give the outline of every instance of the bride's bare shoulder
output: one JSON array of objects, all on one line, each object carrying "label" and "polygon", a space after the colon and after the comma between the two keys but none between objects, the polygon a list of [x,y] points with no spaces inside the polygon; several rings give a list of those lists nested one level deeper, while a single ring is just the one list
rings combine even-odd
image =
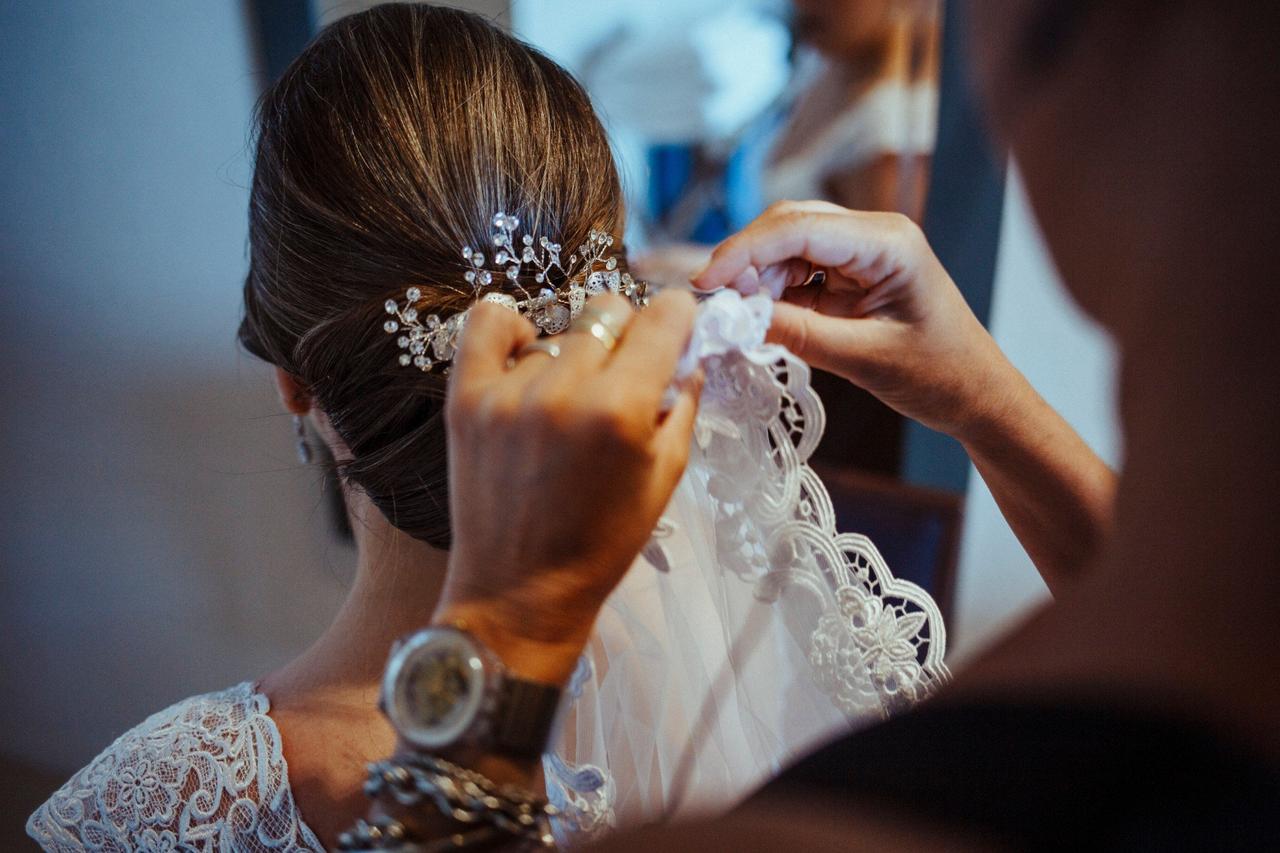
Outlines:
[{"label": "bride's bare shoulder", "polygon": [[303,814],[310,816],[310,826],[321,840],[333,844],[339,833],[367,811],[368,803],[362,789],[367,763],[393,754],[396,734],[377,708],[376,700],[365,687],[311,685],[300,687],[277,680],[264,680],[264,688],[271,698],[271,714],[280,733],[295,803]]}]

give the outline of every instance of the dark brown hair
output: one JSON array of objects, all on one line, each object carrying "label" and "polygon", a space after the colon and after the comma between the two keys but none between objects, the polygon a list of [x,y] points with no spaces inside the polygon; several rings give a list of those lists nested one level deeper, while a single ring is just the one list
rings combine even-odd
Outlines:
[{"label": "dark brown hair", "polygon": [[245,286],[245,315],[238,337],[246,349],[298,378],[352,453],[336,463],[348,483],[363,490],[395,526],[436,547],[449,546],[446,453],[442,413],[445,377],[399,366],[395,340],[383,331],[383,303],[416,284],[423,292],[422,312],[452,313],[470,303],[461,248],[486,246],[494,212],[516,213],[531,231],[572,247],[584,241],[592,227],[616,232],[621,223],[621,193],[608,139],[583,89],[557,64],[474,14],[426,5],[389,3],[340,20],[325,29],[266,92],[259,106],[257,149],[250,205],[250,267]]}]

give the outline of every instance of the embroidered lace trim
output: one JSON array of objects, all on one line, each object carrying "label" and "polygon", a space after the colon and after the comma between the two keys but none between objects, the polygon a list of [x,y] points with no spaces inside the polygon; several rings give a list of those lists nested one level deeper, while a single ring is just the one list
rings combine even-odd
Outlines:
[{"label": "embroidered lace trim", "polygon": [[[871,723],[923,698],[948,679],[943,619],[931,596],[915,584],[895,578],[877,549],[864,535],[838,533],[830,495],[808,462],[825,429],[825,411],[810,384],[810,368],[784,348],[763,343],[773,307],[766,295],[744,298],[726,291],[703,302],[681,369],[686,374],[700,364],[707,375],[689,465],[682,488],[691,488],[706,516],[692,519],[695,526],[711,525],[715,565],[706,571],[726,573],[752,586],[755,598],[783,609],[788,627],[813,667],[808,676],[853,725]],[[637,760],[631,751],[606,738],[603,751],[593,749],[581,765],[570,764],[559,750],[544,761],[550,798],[565,811],[562,839],[576,841],[593,839],[615,822],[612,799],[615,787],[608,759],[615,750],[627,765]],[[633,570],[670,571],[664,544],[677,525],[665,517]],[[569,705],[576,708],[583,683],[594,678],[586,657]]]},{"label": "embroidered lace trim", "polygon": [[[825,411],[810,383],[809,366],[783,347],[763,343],[773,308],[765,295],[743,298],[727,292],[707,302],[692,343],[708,377],[695,437],[702,456],[693,469],[707,472],[707,486],[713,500],[722,566],[755,583],[757,597],[770,602],[793,590],[814,596],[822,610],[812,627],[810,660],[829,695],[851,716],[874,710],[882,717],[920,699],[950,677],[944,661],[946,641],[942,616],[931,596],[916,584],[895,578],[873,543],[862,534],[839,534],[828,489],[807,463],[825,431]],[[864,673],[870,674],[870,685],[853,680]]]},{"label": "embroidered lace trim", "polygon": [[279,731],[269,716],[269,700],[248,682],[226,690],[190,698],[152,716],[123,735],[58,790],[28,820],[26,831],[45,851],[92,851],[163,853],[171,851],[279,851],[283,853],[323,852],[320,842],[302,820],[292,797]]}]

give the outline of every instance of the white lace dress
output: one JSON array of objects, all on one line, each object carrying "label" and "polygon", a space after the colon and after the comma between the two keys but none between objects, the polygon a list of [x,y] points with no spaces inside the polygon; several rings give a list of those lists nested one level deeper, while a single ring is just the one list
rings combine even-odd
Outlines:
[{"label": "white lace dress", "polygon": [[273,851],[299,853],[325,850],[296,809],[290,785],[279,731],[270,717],[268,699],[247,682],[230,689],[187,699],[153,715],[123,735],[66,783],[28,819],[27,832],[44,850],[167,853],[171,851]]},{"label": "white lace dress", "polygon": [[[548,797],[565,813],[555,828],[562,843],[594,839],[613,829],[730,807],[820,739],[877,720],[922,698],[946,678],[944,625],[931,597],[917,586],[894,578],[872,543],[858,534],[837,534],[831,500],[807,461],[823,432],[824,416],[805,365],[784,349],[763,343],[772,307],[768,295],[746,298],[727,291],[703,303],[683,371],[701,363],[707,374],[688,470],[644,552],[607,602],[568,690],[563,724],[544,763]],[[268,698],[246,685],[183,701],[130,730],[76,775],[30,818],[27,832],[48,851],[321,851],[294,803],[278,730],[268,715]]]}]

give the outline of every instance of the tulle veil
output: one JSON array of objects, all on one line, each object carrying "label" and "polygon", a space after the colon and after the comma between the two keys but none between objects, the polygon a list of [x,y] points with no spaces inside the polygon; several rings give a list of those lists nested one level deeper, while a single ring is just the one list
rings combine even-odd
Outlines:
[{"label": "tulle veil", "polygon": [[549,798],[564,811],[557,830],[565,844],[590,840],[616,828],[727,809],[816,743],[909,706],[947,679],[944,621],[927,591],[894,577],[869,538],[854,533],[838,534],[828,490],[807,463],[824,430],[824,411],[809,382],[809,367],[785,348],[763,341],[773,306],[767,294],[744,297],[726,290],[703,301],[680,371],[686,374],[700,364],[706,378],[688,469],[645,550],[607,602],[568,690],[558,741],[543,760]]}]

